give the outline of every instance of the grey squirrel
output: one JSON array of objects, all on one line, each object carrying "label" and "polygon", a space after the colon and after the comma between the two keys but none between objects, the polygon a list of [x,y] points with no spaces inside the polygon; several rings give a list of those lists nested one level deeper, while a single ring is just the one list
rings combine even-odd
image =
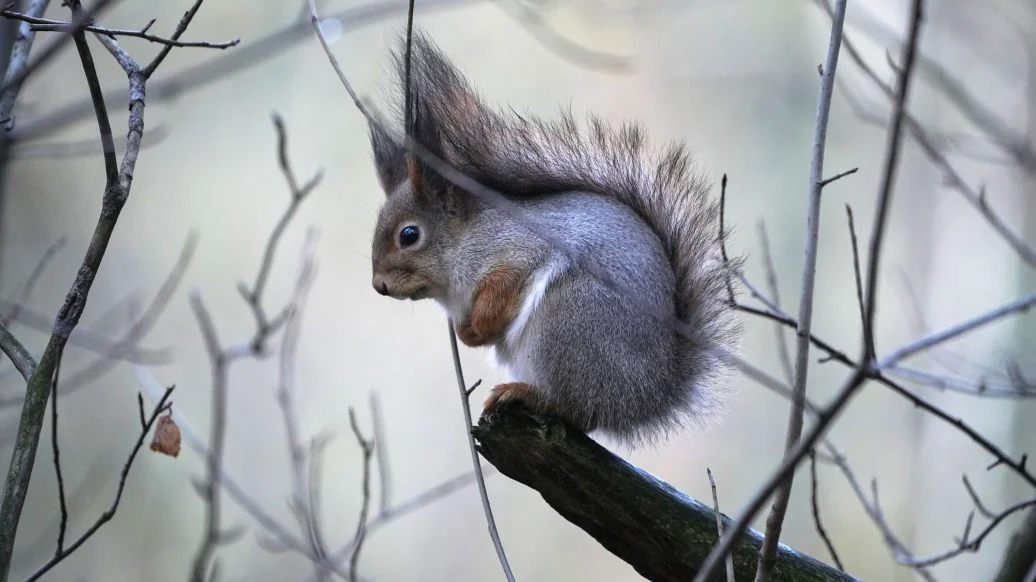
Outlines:
[{"label": "grey squirrel", "polygon": [[[405,36],[393,53],[401,96],[394,112],[409,123],[409,134],[432,154],[485,187],[495,190],[520,207],[524,222],[454,185],[376,123],[369,124],[376,173],[386,196],[373,234],[372,285],[378,293],[397,299],[434,299],[446,309],[463,344],[489,347],[516,381],[494,386],[484,407],[487,411],[504,401],[519,400],[533,409],[551,414],[586,432],[600,431],[632,447],[655,440],[689,422],[700,425],[715,415],[729,367],[713,347],[735,348],[741,334],[726,295],[729,265],[720,259],[719,207],[683,149],[675,144],[654,157],[638,125],[626,124],[614,129],[591,114],[585,133],[566,111],[556,121],[488,108],[457,69],[424,33],[414,30],[410,58],[410,100],[405,95],[407,73]],[[607,286],[528,225],[544,228],[590,259],[621,289]],[[693,332],[687,338],[646,311],[673,316]]]}]

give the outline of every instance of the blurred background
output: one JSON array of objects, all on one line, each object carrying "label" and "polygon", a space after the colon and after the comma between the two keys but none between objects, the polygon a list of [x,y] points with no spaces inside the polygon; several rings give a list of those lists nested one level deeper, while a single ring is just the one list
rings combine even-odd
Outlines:
[{"label": "blurred background", "polygon": [[[369,437],[372,429],[370,394],[379,398],[395,501],[403,501],[471,469],[444,318],[434,303],[399,303],[379,296],[370,286],[370,236],[381,197],[371,162],[366,128],[308,27],[304,2],[211,1],[204,4],[184,40],[243,40],[227,51],[176,48],[151,81],[145,120],[148,128],[129,199],[91,295],[82,328],[116,338],[166,279],[192,230],[200,236],[183,283],[142,344],[170,350],[165,362],[150,369],[162,384],[175,384],[174,403],[206,439],[211,411],[212,373],[187,294],[201,293],[224,344],[248,339],[254,323],[236,288],[254,277],[267,236],[290,200],[277,160],[273,112],[284,117],[292,163],[301,180],[322,168],[325,176],[285,235],[272,270],[266,301],[271,313],[291,297],[307,229],[318,229],[318,270],[302,323],[294,381],[299,429],[304,439],[331,432],[319,480],[324,536],[335,548],[352,537],[361,503],[362,457],[349,428],[349,406]],[[785,310],[797,312],[812,131],[830,20],[811,0],[501,2],[418,2],[416,19],[491,101],[547,115],[561,106],[644,123],[654,141],[684,140],[708,176],[729,178],[727,210],[732,252],[745,255],[748,279],[766,288],[758,225],[765,222]],[[1033,288],[1036,277],[908,138],[889,223],[877,324],[879,353],[994,307]],[[960,479],[966,473],[989,508],[1001,508],[1033,492],[1005,469],[986,471],[991,458],[949,425],[939,422],[878,385],[868,385],[830,433],[864,486],[876,478],[885,516],[900,538],[919,556],[953,548],[973,505]],[[0,298],[13,299],[48,247],[65,237],[26,305],[43,326],[22,320],[13,328],[36,354],[75,274],[96,220],[105,177],[95,120],[88,111],[36,143],[87,143],[85,151],[14,149],[6,174],[0,219]],[[843,51],[828,138],[826,174],[860,168],[824,190],[813,332],[856,357],[860,333],[845,205],[852,205],[863,247],[872,223],[890,105]],[[115,519],[45,580],[184,580],[203,531],[203,505],[192,483],[204,472],[200,457],[187,449],[177,459],[141,452]],[[922,44],[924,56],[942,65],[1020,138],[1036,144],[1036,27],[1032,4],[1011,0],[930,2]],[[654,449],[616,452],[699,500],[711,499],[706,467],[716,475],[721,509],[734,516],[782,457],[788,402],[745,378],[738,378],[725,415],[709,432],[684,432]],[[370,535],[359,568],[367,580],[502,580],[476,490],[471,485]],[[139,425],[136,398],[140,386],[129,365],[121,363],[60,399],[62,454],[75,536],[108,506]],[[639,581],[640,576],[550,509],[534,491],[495,474],[487,482],[502,539],[519,581]],[[292,471],[276,392],[276,357],[237,363],[230,374],[226,469],[269,514],[297,533],[288,505]],[[1027,240],[1036,240],[1035,180],[961,115],[930,76],[918,76],[910,109],[940,140],[956,167]],[[898,565],[838,469],[821,463],[817,496],[823,521],[848,571],[866,580],[913,581],[915,572]],[[1014,359],[1033,378],[1034,318],[1022,315],[963,338],[912,364],[972,386],[981,379],[1004,383],[1005,363]],[[405,1],[383,14],[328,20],[330,46],[359,92],[378,102],[390,83],[387,47],[405,19]],[[994,398],[911,385],[918,394],[968,423],[1013,455],[1036,449],[1036,406],[1030,398]],[[261,528],[238,504],[226,501],[223,523],[246,534],[218,550],[221,571],[228,580],[297,580],[313,571],[298,553],[269,551],[256,542]],[[12,578],[23,578],[51,555],[57,528],[56,489],[46,430],[21,527]],[[871,67],[890,84],[906,21],[906,1],[851,2],[845,29]],[[21,91],[16,128],[88,97],[80,62],[71,44]],[[931,569],[941,581],[991,580],[1018,519],[1011,518],[974,553]],[[830,563],[812,520],[808,468],[799,471],[781,541]],[[154,33],[168,35],[189,3],[123,1],[101,19],[105,26],[133,29],[157,17]],[[295,37],[248,66],[153,89],[205,63],[216,63],[299,21]],[[744,358],[777,376],[782,374],[772,323],[745,314]],[[23,384],[6,359],[0,366],[0,459],[9,457]],[[544,41],[545,29],[522,17],[532,13],[573,45],[630,59],[623,72],[595,68]],[[816,356],[808,396],[822,403],[838,388],[848,370]],[[466,375],[486,386],[503,379],[478,350],[461,349]],[[91,40],[104,87],[125,88],[126,76],[100,45]],[[93,365],[96,354],[70,346],[62,375]],[[117,142],[125,139],[126,100],[108,100]],[[159,50],[142,40],[124,39],[121,43],[142,63]],[[362,4],[331,0],[320,7],[327,17]],[[54,2],[46,16],[67,21],[67,10]],[[473,414],[480,413],[485,388],[472,397]]]}]

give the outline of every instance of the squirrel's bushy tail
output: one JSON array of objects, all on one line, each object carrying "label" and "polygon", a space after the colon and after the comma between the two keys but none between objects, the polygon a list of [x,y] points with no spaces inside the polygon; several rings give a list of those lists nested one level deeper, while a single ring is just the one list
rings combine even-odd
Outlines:
[{"label": "squirrel's bushy tail", "polygon": [[[700,387],[690,399],[709,398],[708,385],[727,369],[714,347],[733,347],[740,330],[728,303],[727,278],[732,265],[720,257],[719,204],[709,198],[709,185],[695,170],[686,151],[674,143],[658,153],[650,151],[640,126],[629,122],[613,128],[591,114],[586,131],[581,131],[571,113],[565,111],[552,120],[487,107],[458,70],[426,35],[415,30],[412,38],[411,61],[411,88],[419,103],[423,124],[436,129],[439,154],[445,161],[483,185],[510,196],[531,196],[567,191],[593,192],[616,197],[636,211],[654,230],[669,255],[676,281],[675,314],[693,332],[684,350],[683,379]],[[405,80],[405,36],[394,53],[402,97]],[[699,406],[708,402],[687,403]]]}]

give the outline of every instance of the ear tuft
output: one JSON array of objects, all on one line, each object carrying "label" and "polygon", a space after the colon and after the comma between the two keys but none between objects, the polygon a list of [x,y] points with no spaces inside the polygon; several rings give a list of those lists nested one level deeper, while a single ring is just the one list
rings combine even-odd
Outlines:
[{"label": "ear tuft", "polygon": [[[415,88],[412,93],[412,114],[408,120],[409,124],[409,131],[414,141],[430,154],[442,160],[442,147],[440,129],[438,125],[439,121]],[[405,152],[406,160],[407,176],[413,186],[415,192],[434,192],[443,190],[448,184],[434,169],[415,152]]]},{"label": "ear tuft", "polygon": [[370,138],[376,171],[381,186],[387,197],[407,178],[409,165],[404,146],[396,143],[391,136],[387,134],[383,128],[371,120],[369,126]]}]

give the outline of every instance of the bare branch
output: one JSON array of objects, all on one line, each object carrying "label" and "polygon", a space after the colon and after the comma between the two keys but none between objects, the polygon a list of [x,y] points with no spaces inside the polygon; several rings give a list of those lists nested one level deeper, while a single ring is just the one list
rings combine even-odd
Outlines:
[{"label": "bare branch", "polygon": [[0,321],[0,348],[11,360],[15,367],[27,383],[36,372],[37,367],[37,363],[33,357],[17,338],[12,334],[4,323]]},{"label": "bare branch", "polygon": [[726,211],[727,175],[723,174],[721,181],[719,208],[719,231],[718,236],[720,243],[720,248],[721,258],[724,264],[728,269],[726,284],[728,299],[731,305],[736,304],[736,298],[732,282],[732,274],[731,261],[727,249],[727,233],[725,223]]},{"label": "bare branch", "polygon": [[[863,293],[864,291],[858,246],[858,241],[854,223],[853,213],[850,206],[846,203],[846,211],[852,252],[854,279],[858,305],[860,313],[861,325],[861,329],[868,327],[871,324],[867,318]],[[876,352],[873,344],[869,344],[865,346],[870,358],[875,357]]]},{"label": "bare branch", "polygon": [[[120,168],[116,165],[110,125],[95,66],[83,33],[81,29],[73,34],[93,101],[105,157],[107,183],[103,195],[100,214],[81,266],[54,323],[53,332],[35,371],[29,379],[10,467],[5,481],[0,509],[0,582],[6,582],[16,534],[31,477],[54,373],[63,356],[68,336],[77,325],[86,307],[88,297],[122,209],[128,197],[143,129],[143,79],[129,74],[131,91],[127,150]],[[68,0],[77,25],[87,20],[77,0]],[[5,81],[2,91],[8,89],[9,81]],[[101,0],[94,7],[104,6]]]},{"label": "bare branch", "polygon": [[830,184],[845,177],[856,173],[859,169],[857,166],[848,170],[841,172],[830,177],[824,179],[820,181],[820,186],[825,187]]},{"label": "bare branch", "polygon": [[192,582],[207,582],[211,565],[211,561],[221,534],[220,519],[221,498],[220,493],[226,427],[228,380],[227,375],[228,357],[221,347],[210,315],[203,302],[200,293],[196,292],[190,295],[190,304],[202,333],[205,349],[209,358],[212,377],[212,417],[210,421],[210,449],[206,459],[206,479],[202,486],[201,492],[206,508],[202,542],[194,558],[191,576]]},{"label": "bare branch", "polygon": [[[718,497],[717,487],[711,469],[707,468],[707,473],[710,483],[713,501],[713,507],[715,515],[717,531],[717,536],[722,536],[723,530],[722,515],[720,511]],[[735,573],[734,569],[733,556],[729,555],[726,562],[726,576],[727,582],[735,582]]]},{"label": "bare branch", "polygon": [[256,322],[256,329],[251,348],[255,354],[261,354],[264,349],[265,339],[276,330],[284,321],[284,314],[273,318],[269,318],[262,304],[262,298],[278,246],[283,235],[304,200],[319,184],[324,173],[319,170],[305,185],[299,186],[287,155],[287,136],[283,121],[279,115],[275,114],[273,120],[277,134],[277,151],[279,164],[289,186],[291,196],[289,205],[276,224],[267,240],[253,286],[249,290],[243,283],[239,285],[239,291],[251,310]]},{"label": "bare branch", "polygon": [[[168,46],[185,48],[190,47],[201,48],[224,49],[236,46],[240,43],[240,39],[222,42],[196,41],[182,41],[160,37],[147,32],[156,21],[152,20],[147,26],[139,30],[115,29],[92,25],[82,26],[82,30],[111,37],[133,37]],[[6,9],[0,12],[2,17],[23,22],[29,23],[31,30],[38,31],[61,32],[70,32],[74,30],[72,23],[35,17]]]},{"label": "bare branch", "polygon": [[[731,552],[736,541],[772,493],[794,471],[798,464],[809,452],[863,384],[871,371],[873,363],[867,359],[868,353],[865,347],[860,364],[839,391],[829,406],[822,410],[817,421],[810,430],[786,456],[781,465],[752,498],[746,508],[714,548],[695,578],[693,582],[705,582],[716,573],[722,560]],[[904,50],[904,65],[899,78],[892,122],[887,138],[884,171],[882,175],[875,221],[871,236],[866,295],[866,320],[873,323],[876,309],[878,273],[888,211],[898,164],[905,108],[920,33],[924,0],[912,0],[910,31]],[[869,324],[863,331],[863,346],[873,343],[873,332]]]},{"label": "bare branch", "polygon": [[1031,507],[1036,507],[1036,497],[1032,497],[1013,504],[994,516],[986,526],[976,535],[972,537],[967,534],[967,528],[964,535],[956,547],[945,552],[926,557],[917,558],[904,555],[897,556],[897,560],[902,564],[918,568],[929,567],[946,561],[964,553],[978,551],[984,540],[1008,517],[1015,513]]},{"label": "bare branch", "polygon": [[[51,415],[52,419],[51,428],[52,452],[58,491],[60,514],[59,530],[55,552],[55,556],[60,556],[63,550],[68,519],[68,510],[65,493],[65,488],[60,459],[60,450],[58,430],[58,388],[61,362],[59,361],[55,368],[51,389]],[[142,430],[146,430],[147,426],[142,408],[140,412]]]},{"label": "bare branch", "polygon": [[0,317],[0,323],[8,325],[18,317],[19,313],[23,307],[28,301],[36,284],[53,257],[63,248],[67,239],[63,236],[47,248],[23,285],[14,306],[9,309],[7,313]]},{"label": "bare branch", "polygon": [[[280,374],[275,394],[282,414],[288,446],[292,480],[291,505],[301,528],[306,535],[312,554],[322,562],[327,558],[326,545],[323,540],[317,506],[317,476],[316,441],[310,448],[309,454],[304,450],[299,432],[294,397],[294,365],[301,328],[301,319],[305,302],[313,280],[315,270],[314,247],[316,243],[316,233],[310,230],[304,245],[300,269],[291,301],[287,308],[280,354]],[[326,578],[327,568],[317,563],[318,573],[321,580]]]},{"label": "bare branch", "polygon": [[[773,306],[780,310],[781,302],[777,273],[772,254],[768,235],[764,222],[760,221],[758,225],[759,234],[766,271],[766,280]],[[783,325],[779,322],[775,322],[774,327],[776,341],[778,350],[778,357],[781,363],[785,379],[789,386],[794,385],[794,367],[792,362],[789,348]]]},{"label": "bare branch", "polygon": [[[860,503],[871,520],[878,528],[882,534],[885,542],[894,556],[910,555],[903,542],[895,534],[884,518],[877,500],[877,492],[876,483],[872,483],[872,489],[874,493],[874,503],[868,500],[854,473],[849,466],[843,454],[829,442],[825,442],[824,445],[833,461],[843,474]],[[928,582],[935,582],[934,577],[925,568],[918,568],[918,574]]]},{"label": "bare branch", "polygon": [[841,571],[846,571],[831,539],[821,521],[821,513],[819,505],[819,482],[817,472],[816,461],[817,455],[815,450],[810,452],[811,501],[811,510],[813,517],[815,529],[822,540],[837,568]]},{"label": "bare branch", "polygon": [[370,406],[373,428],[373,436],[375,444],[375,452],[379,475],[379,515],[387,513],[391,506],[392,498],[392,478],[387,446],[387,440],[384,433],[384,423],[380,401],[375,392],[370,394]]},{"label": "bare branch", "polygon": [[1031,292],[1013,301],[1000,306],[980,315],[930,335],[915,342],[902,347],[881,359],[876,366],[880,369],[890,367],[907,358],[920,352],[928,350],[938,345],[1012,314],[1026,311],[1036,303],[1036,292]]},{"label": "bare branch", "polygon": [[[171,38],[172,41],[178,41],[186,30],[196,14],[204,0],[195,0],[194,4],[184,15],[178,24]],[[173,47],[171,44],[166,44],[155,58],[142,71],[143,76],[146,80],[151,77],[157,68],[166,58]]]},{"label": "bare branch", "polygon": [[350,425],[354,435],[361,449],[363,457],[362,462],[363,472],[361,493],[362,499],[360,513],[354,538],[355,542],[351,554],[349,568],[350,580],[357,580],[357,566],[363,543],[366,537],[366,529],[370,505],[371,492],[370,491],[371,461],[375,444],[365,439],[358,426],[354,411],[351,407],[349,411]]},{"label": "bare branch", "polygon": [[496,551],[500,563],[508,582],[516,582],[506,556],[493,515],[475,442],[471,429],[473,425],[470,409],[469,395],[463,375],[453,321],[449,319],[447,321],[453,362],[461,398],[461,402],[469,448],[472,458],[472,462],[490,537]]},{"label": "bare branch", "polygon": [[[803,263],[794,372],[793,397],[789,416],[784,454],[791,455],[801,435],[804,415],[804,404],[808,377],[810,341],[819,239],[819,229],[821,198],[824,182],[824,165],[827,132],[845,15],[847,0],[836,0],[826,58],[824,62],[813,137],[807,212],[806,238]],[[777,548],[793,485],[794,471],[790,471],[777,489],[772,507],[766,523],[765,537],[759,553],[755,582],[769,582],[777,560]]]}]

